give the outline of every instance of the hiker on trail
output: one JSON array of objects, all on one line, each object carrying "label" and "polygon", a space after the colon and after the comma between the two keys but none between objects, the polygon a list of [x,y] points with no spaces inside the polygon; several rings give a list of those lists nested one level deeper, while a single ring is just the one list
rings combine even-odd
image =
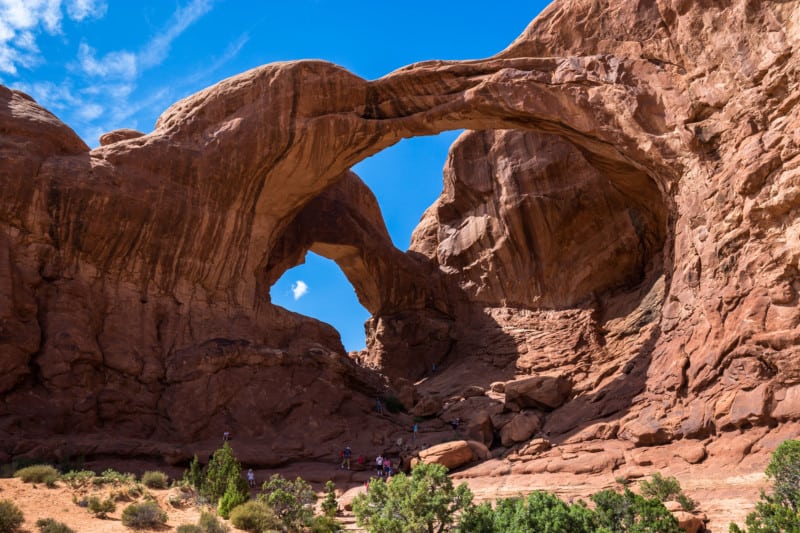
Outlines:
[{"label": "hiker on trail", "polygon": [[383,463],[384,459],[382,455],[379,454],[376,458],[376,464],[377,474],[380,479],[383,475]]},{"label": "hiker on trail", "polygon": [[247,479],[249,487],[255,487],[255,477],[254,472],[251,467],[247,472]]},{"label": "hiker on trail", "polygon": [[387,480],[391,477],[392,473],[392,469],[391,460],[388,458],[384,458],[383,465],[384,469],[384,473],[387,478]]},{"label": "hiker on trail", "polygon": [[350,470],[351,466],[352,451],[349,445],[344,448],[341,454],[342,458],[341,469],[345,469]]},{"label": "hiker on trail", "polygon": [[381,400],[380,397],[377,397],[376,400],[376,410],[379,414],[383,414],[383,405]]},{"label": "hiker on trail", "polygon": [[418,433],[418,423],[415,422],[413,426],[412,437],[412,441],[415,441]]},{"label": "hiker on trail", "polygon": [[230,440],[230,432],[228,431],[224,431],[223,436],[223,442],[226,442]]},{"label": "hiker on trail", "polygon": [[366,460],[364,455],[359,455],[356,460],[357,464],[361,467],[365,464],[365,460]]}]

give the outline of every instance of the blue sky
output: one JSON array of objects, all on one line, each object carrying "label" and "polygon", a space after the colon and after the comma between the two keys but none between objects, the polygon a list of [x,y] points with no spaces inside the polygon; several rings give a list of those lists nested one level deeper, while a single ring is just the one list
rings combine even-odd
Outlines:
[{"label": "blue sky", "polygon": [[[329,60],[372,80],[406,64],[429,59],[475,59],[490,56],[505,48],[549,2],[513,0],[496,2],[416,0],[402,2],[310,0],[276,1],[228,0],[0,0],[0,83],[25,91],[71,126],[92,147],[103,132],[125,127],[150,132],[158,115],[173,102],[225,78],[269,62],[309,58]],[[448,148],[459,132],[447,132],[438,136],[408,139],[358,164],[354,169],[375,192],[395,244],[404,251],[422,213],[442,191],[442,170]],[[309,253],[306,263],[287,272],[271,290],[274,303],[330,323],[339,330],[348,350],[364,347],[363,322],[370,316],[358,303],[352,288],[334,263]]]}]

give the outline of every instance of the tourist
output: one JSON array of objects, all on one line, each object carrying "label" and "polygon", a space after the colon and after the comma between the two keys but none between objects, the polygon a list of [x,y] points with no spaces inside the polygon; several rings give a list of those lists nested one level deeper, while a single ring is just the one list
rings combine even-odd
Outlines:
[{"label": "tourist", "polygon": [[247,478],[248,484],[251,488],[256,486],[254,472],[251,467],[247,472]]},{"label": "tourist", "polygon": [[377,473],[379,478],[383,476],[383,460],[384,462],[383,456],[379,454],[376,458],[376,465]]},{"label": "tourist", "polygon": [[352,451],[349,445],[344,448],[341,454],[342,458],[341,469],[345,469],[350,470],[351,468],[351,461]]}]

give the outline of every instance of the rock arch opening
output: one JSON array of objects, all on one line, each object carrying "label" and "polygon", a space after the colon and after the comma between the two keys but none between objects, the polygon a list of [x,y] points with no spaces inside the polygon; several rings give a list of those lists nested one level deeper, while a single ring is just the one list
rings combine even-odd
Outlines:
[{"label": "rock arch opening", "polygon": [[359,302],[352,287],[337,264],[333,261],[310,251],[306,254],[302,263],[286,271],[270,290],[272,303],[290,310],[322,321],[332,326],[339,332],[343,345],[347,351],[357,351],[365,348],[364,322],[369,318],[370,314]]}]

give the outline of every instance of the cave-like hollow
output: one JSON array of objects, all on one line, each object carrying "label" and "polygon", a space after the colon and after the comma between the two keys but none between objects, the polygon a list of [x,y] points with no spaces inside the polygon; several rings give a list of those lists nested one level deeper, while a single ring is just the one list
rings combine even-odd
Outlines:
[{"label": "cave-like hollow", "polygon": [[[593,306],[613,308],[619,295],[641,294],[663,273],[665,244],[669,231],[667,202],[655,182],[645,171],[597,155],[558,135],[522,130],[467,131],[452,145],[444,172],[444,189],[440,198],[425,212],[406,253],[394,247],[386,229],[377,200],[366,185],[352,172],[345,172],[336,183],[303,206],[278,239],[263,275],[270,286],[288,269],[302,262],[308,250],[335,261],[352,285],[362,305],[373,315],[367,323],[367,335],[382,318],[415,315],[457,323],[478,307],[505,307],[538,310]],[[414,332],[415,341],[399,328],[395,338],[372,339],[367,348],[381,351],[379,367],[392,374],[410,373],[409,377],[430,365],[431,351],[453,353],[459,342],[453,332],[429,334]],[[395,369],[390,360],[404,359]]]}]

